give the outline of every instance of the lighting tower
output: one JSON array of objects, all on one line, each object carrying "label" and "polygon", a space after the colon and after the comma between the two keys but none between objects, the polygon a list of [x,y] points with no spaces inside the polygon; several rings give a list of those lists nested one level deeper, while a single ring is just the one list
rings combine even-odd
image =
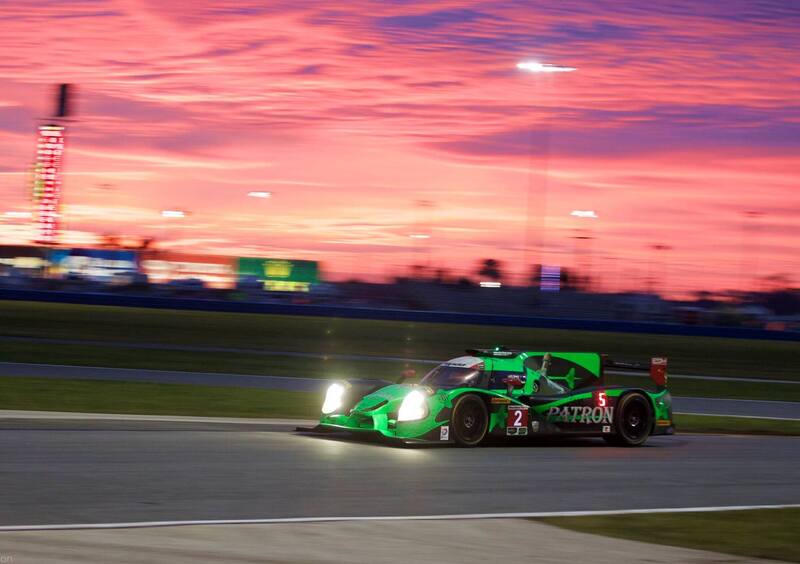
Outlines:
[{"label": "lighting tower", "polygon": [[33,216],[36,230],[36,243],[44,245],[55,245],[58,241],[61,214],[60,207],[62,192],[62,182],[61,178],[64,152],[65,124],[69,115],[69,104],[70,84],[61,84],[58,88],[55,112],[46,122],[38,127],[37,151],[34,168],[33,191],[32,195],[35,212]]}]

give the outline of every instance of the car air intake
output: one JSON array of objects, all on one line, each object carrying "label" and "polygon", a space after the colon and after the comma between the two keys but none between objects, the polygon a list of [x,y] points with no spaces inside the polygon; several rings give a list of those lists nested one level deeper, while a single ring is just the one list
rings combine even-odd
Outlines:
[{"label": "car air intake", "polygon": [[377,409],[387,404],[389,400],[384,400],[374,405],[369,407],[362,410],[360,411],[365,412],[369,412]]}]

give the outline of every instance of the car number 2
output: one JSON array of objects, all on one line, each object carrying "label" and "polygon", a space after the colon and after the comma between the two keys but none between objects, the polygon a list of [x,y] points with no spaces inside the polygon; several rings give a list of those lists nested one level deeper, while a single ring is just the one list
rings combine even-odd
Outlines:
[{"label": "car number 2", "polygon": [[528,408],[525,406],[509,406],[508,410],[507,427],[515,427],[513,428],[527,427],[528,423]]}]

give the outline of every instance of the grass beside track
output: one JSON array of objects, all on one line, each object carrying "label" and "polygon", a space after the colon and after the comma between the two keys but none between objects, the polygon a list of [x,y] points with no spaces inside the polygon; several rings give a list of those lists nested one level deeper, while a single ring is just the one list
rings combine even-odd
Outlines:
[{"label": "grass beside track", "polygon": [[[426,359],[446,359],[457,355],[467,347],[500,344],[515,348],[550,350],[581,350],[605,352],[618,358],[638,360],[661,354],[670,357],[670,372],[708,374],[800,380],[796,365],[800,344],[795,342],[582,331],[317,317],[187,311],[29,302],[0,301],[0,336],[29,337],[202,346],[246,348],[331,354],[354,354]],[[202,353],[184,353],[182,359],[172,353],[173,369],[198,370],[197,365],[213,359]],[[38,358],[32,362],[56,363],[64,362],[58,348],[48,345],[34,345]],[[80,355],[117,357],[134,362],[121,348],[101,351],[101,347],[82,347]],[[4,342],[2,352],[11,354],[24,346],[20,343]],[[269,367],[271,357],[259,357],[261,366]],[[201,361],[193,364],[191,358],[203,354]],[[242,371],[226,368],[227,372]]]},{"label": "grass beside track", "polygon": [[[135,383],[95,380],[79,380],[15,377],[0,377],[0,409],[140,414],[246,417],[294,417],[317,419],[323,397],[317,393],[176,384]],[[677,414],[674,419],[679,432],[706,432],[787,435],[800,435],[800,421],[779,421],[756,418],[739,418],[712,416],[697,416]]]},{"label": "grass beside track", "polygon": [[0,409],[134,414],[239,417],[271,417],[318,418],[321,401],[320,395],[315,393],[174,384],[136,383],[108,381],[39,379],[35,378],[0,377]]},{"label": "grass beside track", "polygon": [[775,435],[800,436],[800,420],[777,420],[762,418],[740,417],[732,417],[705,415],[678,414],[674,416],[678,432],[709,433],[742,434]]},{"label": "grass beside track", "polygon": [[[405,367],[405,362],[382,361],[341,360],[320,358],[301,358],[286,356],[267,356],[251,354],[102,347],[95,347],[83,345],[46,345],[46,353],[43,354],[43,345],[30,343],[0,343],[0,358],[7,362],[39,363],[122,368],[261,375],[320,378],[397,378]],[[432,366],[421,363],[408,363],[424,374]]]},{"label": "grass beside track", "polygon": [[[796,508],[752,510],[694,513],[669,513],[549,518],[536,520],[560,527],[582,532],[638,541],[706,550],[748,557],[774,559],[792,562],[800,562],[800,545],[797,541],[797,532],[800,528],[800,509]],[[640,556],[646,558],[645,553]]]}]

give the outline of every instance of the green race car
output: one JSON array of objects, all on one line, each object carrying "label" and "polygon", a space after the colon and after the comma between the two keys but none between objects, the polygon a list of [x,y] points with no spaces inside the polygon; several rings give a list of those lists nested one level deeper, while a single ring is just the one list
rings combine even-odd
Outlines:
[{"label": "green race car", "polygon": [[[417,383],[358,380],[335,381],[326,390],[319,426],[304,431],[368,434],[409,443],[431,442],[473,447],[490,437],[569,436],[598,436],[617,446],[640,446],[652,435],[674,434],[671,397],[666,388],[666,358],[653,358],[649,365],[626,362],[615,362],[598,353],[517,351],[496,346],[492,349],[468,349],[466,355],[439,364]],[[604,370],[608,367],[625,370],[649,370],[654,389],[625,386],[606,385]]]}]

